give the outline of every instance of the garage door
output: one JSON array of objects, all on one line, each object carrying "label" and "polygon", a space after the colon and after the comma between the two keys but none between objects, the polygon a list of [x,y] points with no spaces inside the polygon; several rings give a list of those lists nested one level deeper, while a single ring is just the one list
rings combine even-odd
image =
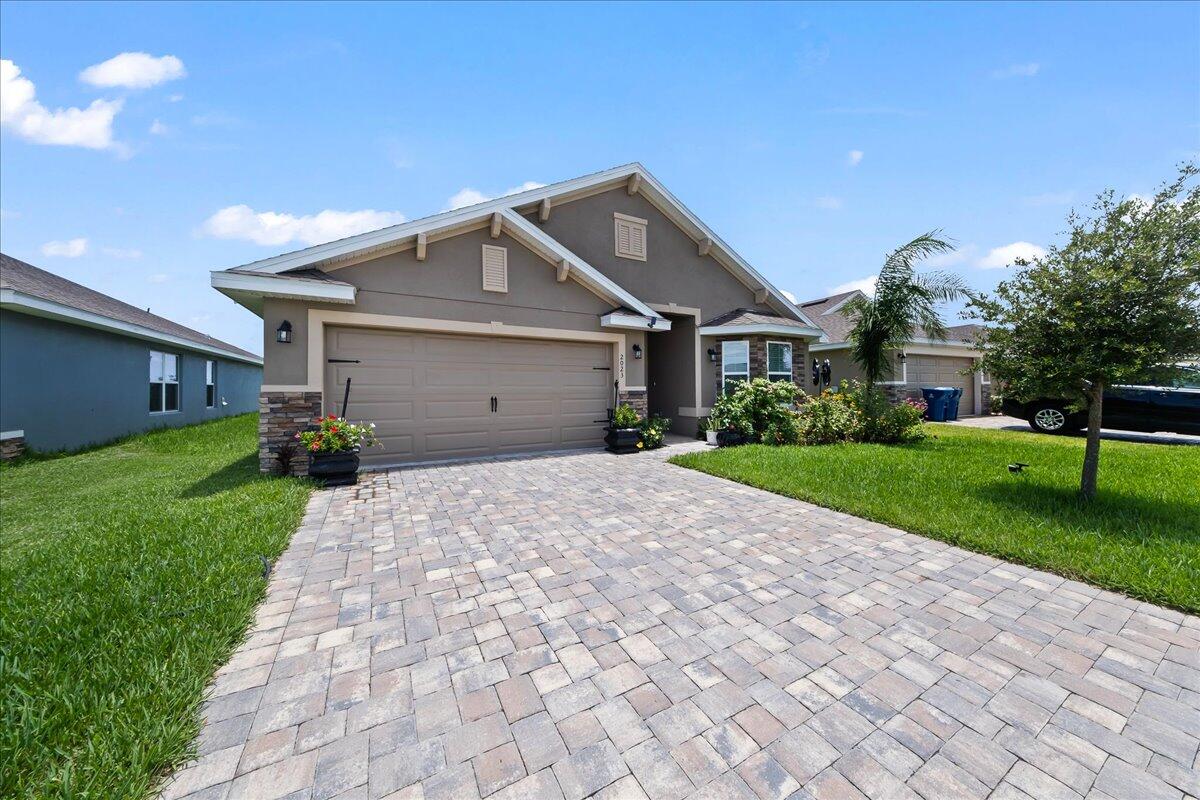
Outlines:
[{"label": "garage door", "polygon": [[603,344],[330,327],[326,329],[325,413],[340,413],[346,378],[352,378],[348,418],[375,422],[383,448],[368,448],[363,454],[364,464],[385,464],[473,457],[601,445],[607,412],[613,396],[610,345]]},{"label": "garage door", "polygon": [[945,386],[962,388],[963,392],[959,407],[959,415],[974,415],[974,374],[963,374],[963,370],[970,370],[973,365],[972,359],[963,357],[909,355],[907,360],[908,382],[922,388]]}]

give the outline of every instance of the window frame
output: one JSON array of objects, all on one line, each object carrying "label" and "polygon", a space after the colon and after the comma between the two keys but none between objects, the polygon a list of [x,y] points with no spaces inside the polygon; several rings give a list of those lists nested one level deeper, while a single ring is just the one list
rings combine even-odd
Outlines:
[{"label": "window frame", "polygon": [[215,359],[207,359],[205,375],[206,409],[212,409],[216,407],[216,389],[217,363]]},{"label": "window frame", "polygon": [[786,373],[788,382],[795,383],[794,357],[794,343],[780,340],[768,340],[766,343],[766,376],[768,381],[774,382],[776,376],[781,376],[785,374],[784,372],[771,370],[771,361],[770,350],[772,345],[780,345],[788,348],[788,369]]},{"label": "window frame", "polygon": [[905,360],[901,361],[900,380],[880,381],[879,380],[878,385],[883,386],[900,386],[908,384],[907,373],[907,357]]},{"label": "window frame", "polygon": [[[647,258],[648,248],[648,220],[632,216],[618,212],[614,212],[614,252],[616,257],[645,262]],[[630,242],[631,246],[629,251],[622,251],[620,244],[622,225],[630,229]],[[640,254],[633,252],[632,247],[632,233],[634,228],[640,228],[642,245]]]},{"label": "window frame", "polygon": [[[148,413],[153,416],[181,413],[182,408],[181,383],[181,374],[182,358],[179,354],[165,351],[149,350],[148,355],[148,385],[153,391],[153,387],[158,386],[160,410],[149,409]],[[167,388],[170,384],[176,386],[174,408],[167,408]],[[166,366],[168,357],[175,359],[175,371],[174,380],[167,380],[167,373]],[[155,376],[149,373],[152,368],[155,354],[160,357],[160,367],[159,380],[153,380]]]},{"label": "window frame", "polygon": [[[727,340],[721,342],[721,394],[726,395],[726,385],[729,381],[728,376],[741,377],[748,383],[750,379],[750,343],[748,339],[741,340]],[[729,345],[741,345],[744,349],[745,372],[729,372],[726,367],[727,358],[729,354]]]}]

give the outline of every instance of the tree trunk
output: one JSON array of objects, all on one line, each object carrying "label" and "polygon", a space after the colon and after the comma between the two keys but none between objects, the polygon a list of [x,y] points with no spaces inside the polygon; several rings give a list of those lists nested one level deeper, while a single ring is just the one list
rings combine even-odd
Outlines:
[{"label": "tree trunk", "polygon": [[1096,494],[1100,447],[1100,438],[1104,385],[1100,382],[1095,382],[1088,391],[1088,418],[1085,453],[1082,471],[1080,493],[1085,500],[1092,500]]}]

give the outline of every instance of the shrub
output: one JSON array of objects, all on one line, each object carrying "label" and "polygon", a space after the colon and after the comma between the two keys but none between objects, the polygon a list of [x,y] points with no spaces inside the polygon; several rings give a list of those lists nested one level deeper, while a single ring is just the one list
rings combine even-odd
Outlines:
[{"label": "shrub", "polygon": [[998,393],[992,393],[989,398],[989,413],[993,415],[998,415],[1003,413],[1003,408],[1004,396]]},{"label": "shrub", "polygon": [[354,424],[334,415],[313,420],[318,429],[306,431],[296,434],[294,438],[302,444],[305,450],[311,453],[334,453],[347,452],[379,443],[374,434],[375,423],[365,424]]},{"label": "shrub", "polygon": [[858,409],[849,402],[846,394],[827,391],[808,401],[801,407],[799,427],[801,438],[804,444],[813,445],[829,444],[846,441],[853,441],[853,437],[860,426]]},{"label": "shrub", "polygon": [[629,404],[620,404],[614,411],[612,419],[612,427],[617,428],[637,428],[642,419],[635,409]]},{"label": "shrub", "polygon": [[652,449],[662,446],[665,434],[671,423],[671,419],[656,415],[642,420],[639,424],[642,442],[645,449]]},{"label": "shrub", "polygon": [[826,392],[802,405],[800,427],[802,440],[807,444],[826,444],[840,442],[882,443],[886,444],[909,442],[923,438],[925,434],[922,420],[927,405],[922,401],[908,400],[892,406],[883,392],[877,389],[869,390],[858,382],[849,383],[842,381],[837,392]]},{"label": "shrub", "polygon": [[793,412],[789,412],[789,417],[785,420],[769,423],[762,434],[762,443],[779,446],[786,445],[794,445],[802,442],[803,432],[800,416]]},{"label": "shrub", "polygon": [[697,423],[697,427],[696,438],[701,440],[706,439],[706,435],[710,428],[710,417],[699,417]]},{"label": "shrub", "polygon": [[721,396],[714,405],[709,424],[715,429],[728,431],[739,434],[753,441],[765,441],[764,435],[770,427],[777,431],[795,425],[794,413],[789,406],[796,401],[797,387],[789,382],[771,382],[759,377],[751,381],[740,383],[733,392]]}]

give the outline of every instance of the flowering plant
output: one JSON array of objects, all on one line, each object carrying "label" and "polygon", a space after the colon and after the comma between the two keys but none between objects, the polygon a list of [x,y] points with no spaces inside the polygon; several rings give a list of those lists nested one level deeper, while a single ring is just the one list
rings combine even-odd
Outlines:
[{"label": "flowering plant", "polygon": [[309,453],[337,453],[353,451],[362,447],[380,444],[374,434],[375,424],[349,423],[345,419],[332,414],[315,420],[316,429],[297,433],[295,437]]}]

